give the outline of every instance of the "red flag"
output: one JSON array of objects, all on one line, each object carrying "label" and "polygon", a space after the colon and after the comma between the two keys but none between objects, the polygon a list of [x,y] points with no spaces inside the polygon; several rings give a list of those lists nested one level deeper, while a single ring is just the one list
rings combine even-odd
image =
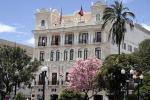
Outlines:
[{"label": "red flag", "polygon": [[77,13],[81,16],[83,16],[84,15],[83,10],[81,5],[81,8],[79,12]]},{"label": "red flag", "polygon": [[62,9],[61,7],[60,19],[60,25],[62,21]]}]

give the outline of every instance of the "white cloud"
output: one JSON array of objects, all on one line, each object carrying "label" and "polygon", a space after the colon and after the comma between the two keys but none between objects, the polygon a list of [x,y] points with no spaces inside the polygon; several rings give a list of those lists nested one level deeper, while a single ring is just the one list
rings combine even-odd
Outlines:
[{"label": "white cloud", "polygon": [[33,37],[28,40],[24,42],[30,45],[34,46],[35,41],[34,37]]},{"label": "white cloud", "polygon": [[5,25],[7,24],[0,23],[0,33],[10,32],[15,33],[16,31],[16,27],[9,25]]},{"label": "white cloud", "polygon": [[141,23],[142,27],[143,27],[149,31],[150,31],[150,26],[143,23],[142,25]]}]

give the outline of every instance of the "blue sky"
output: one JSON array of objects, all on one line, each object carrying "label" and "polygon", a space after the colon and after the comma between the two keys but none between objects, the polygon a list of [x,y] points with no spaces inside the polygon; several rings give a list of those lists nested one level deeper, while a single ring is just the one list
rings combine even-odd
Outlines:
[{"label": "blue sky", "polygon": [[[63,14],[69,14],[80,9],[81,5],[82,5],[84,11],[90,11],[91,2],[95,2],[99,0],[1,0],[0,7],[0,39],[3,39],[15,42],[33,46],[33,37],[32,30],[34,29],[35,21],[34,15],[37,8],[49,8],[56,9],[60,10],[62,7]],[[149,29],[150,29],[150,15],[149,11],[150,9],[149,4],[150,6],[150,0],[124,0],[125,6],[127,6],[131,11],[135,13],[136,17],[136,21],[141,24],[145,27]],[[107,4],[111,4],[113,0],[107,0]]]}]

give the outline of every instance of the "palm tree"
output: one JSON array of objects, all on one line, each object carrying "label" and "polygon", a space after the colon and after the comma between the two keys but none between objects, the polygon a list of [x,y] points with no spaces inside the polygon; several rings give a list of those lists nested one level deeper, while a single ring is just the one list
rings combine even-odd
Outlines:
[{"label": "palm tree", "polygon": [[102,18],[104,22],[102,26],[102,30],[106,28],[105,27],[108,25],[112,25],[110,27],[108,39],[109,41],[111,37],[113,43],[117,44],[118,48],[118,54],[120,54],[120,46],[122,42],[123,40],[124,42],[124,37],[127,30],[126,27],[127,23],[132,31],[133,28],[134,26],[132,19],[136,18],[135,17],[135,16],[132,12],[131,13],[127,7],[124,7],[123,3],[118,1],[115,1],[114,4],[113,4],[110,6],[106,7],[103,13],[103,17]]}]

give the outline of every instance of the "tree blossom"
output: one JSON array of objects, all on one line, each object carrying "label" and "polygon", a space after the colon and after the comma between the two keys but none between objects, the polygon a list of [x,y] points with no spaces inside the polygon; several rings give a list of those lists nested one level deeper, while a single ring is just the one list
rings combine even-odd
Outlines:
[{"label": "tree blossom", "polygon": [[101,61],[98,59],[94,57],[95,58],[89,58],[85,60],[81,59],[77,59],[77,60],[74,64],[72,68],[70,69],[68,77],[70,79],[68,83],[67,81],[67,88],[74,91],[81,91],[85,93],[87,95],[90,90],[92,90],[94,93],[94,90],[99,89],[96,87],[96,83],[95,78],[97,74],[97,72],[101,67]]}]

